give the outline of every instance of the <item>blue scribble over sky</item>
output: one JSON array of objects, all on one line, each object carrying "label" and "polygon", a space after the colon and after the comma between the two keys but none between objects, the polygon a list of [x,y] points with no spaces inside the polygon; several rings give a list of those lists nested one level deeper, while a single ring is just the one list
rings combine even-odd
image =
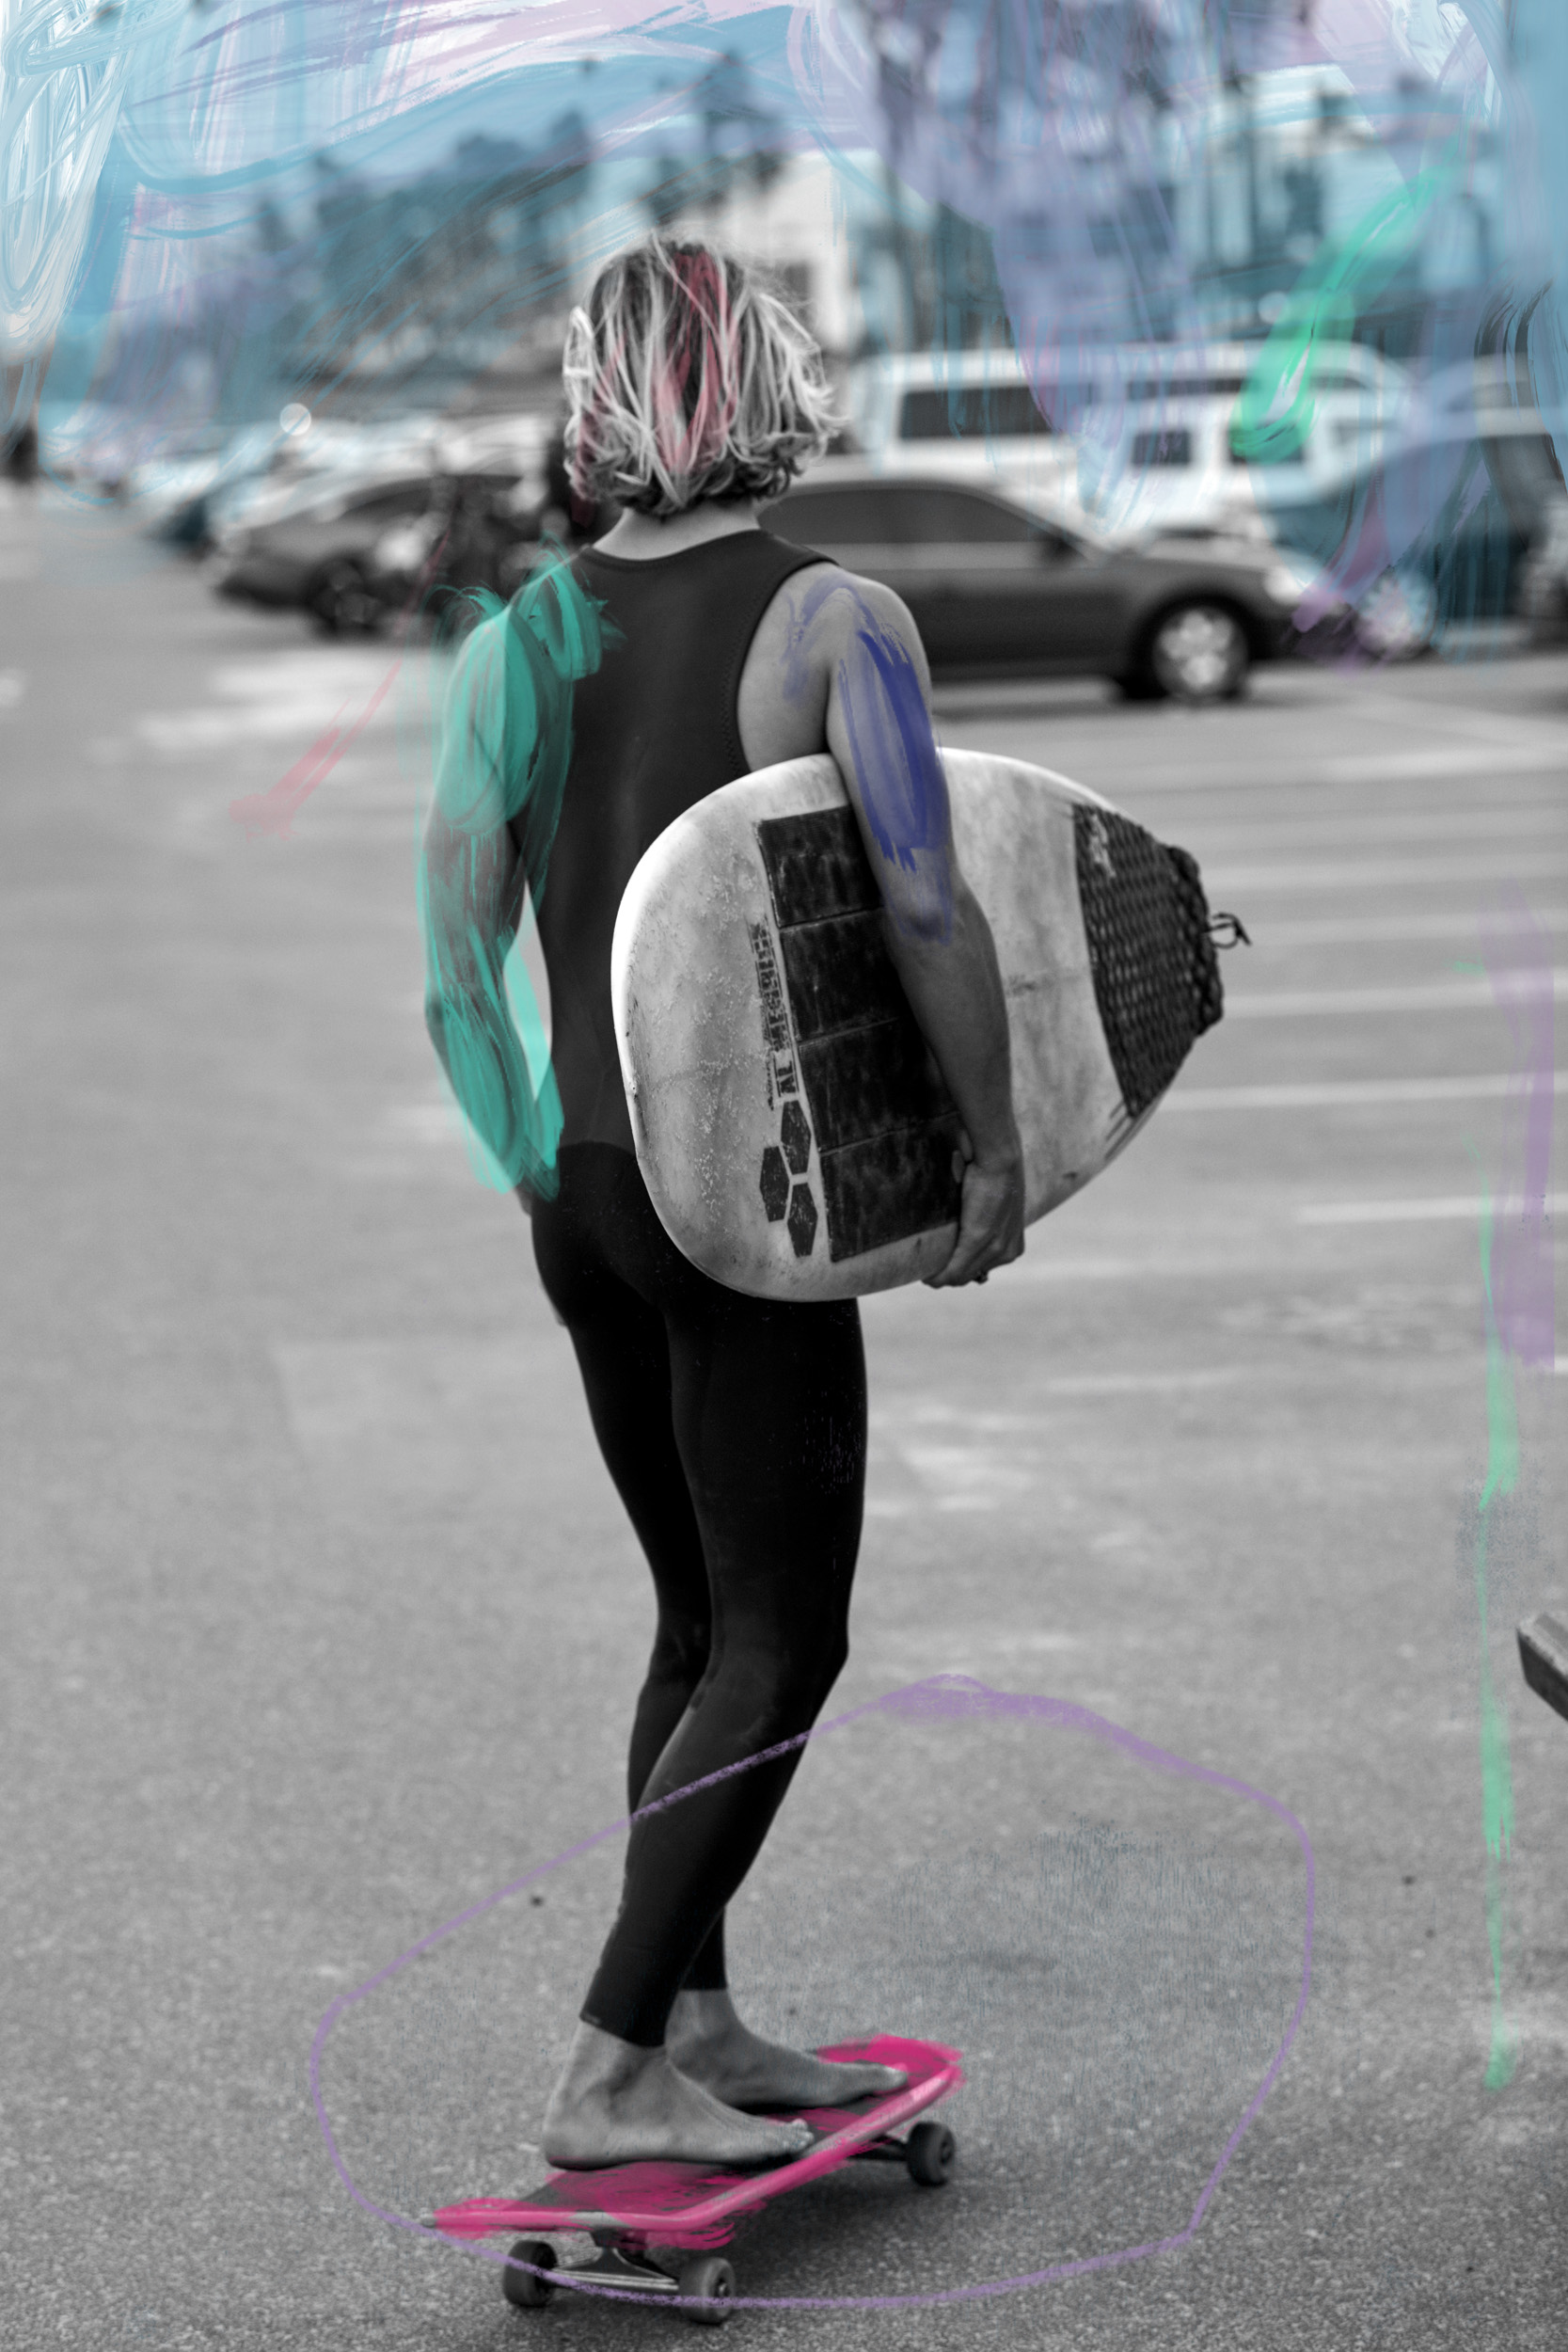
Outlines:
[{"label": "blue scribble over sky", "polygon": [[[353,235],[363,192],[415,179],[467,136],[473,174],[526,165],[538,193],[530,299],[575,294],[583,266],[644,230],[649,165],[749,148],[824,153],[837,165],[847,202],[897,207],[900,188],[986,230],[1013,336],[1027,367],[1078,353],[1103,359],[1129,337],[1196,337],[1204,323],[1188,260],[1162,215],[1164,199],[1245,79],[1275,112],[1321,104],[1316,90],[1291,101],[1291,70],[1336,68],[1361,135],[1386,162],[1384,189],[1347,233],[1320,241],[1252,370],[1254,431],[1300,400],[1314,342],[1344,335],[1415,248],[1452,238],[1489,153],[1497,168],[1485,268],[1432,311],[1425,359],[1433,369],[1466,360],[1481,343],[1517,359],[1562,460],[1568,453],[1568,358],[1558,278],[1568,259],[1568,8],[1551,0],[816,0],[794,8],[712,0],[546,0],[527,7],[458,0],[128,0],[114,7],[0,0],[6,44],[0,195],[0,311],[14,413],[26,413],[42,382],[56,410],[95,395],[119,403],[150,450],[190,408],[179,322],[215,317],[203,398],[216,413],[258,415],[273,394],[285,312],[296,352],[317,353],[345,317],[394,336],[400,322],[384,240]],[[1370,571],[1467,496],[1458,453],[1398,484],[1376,516],[1348,518],[1341,572]],[[1082,432],[1087,469],[1109,463],[1120,423],[1117,398],[1057,420]],[[165,324],[117,378],[105,358],[128,319]],[[303,246],[330,260],[302,336],[296,263]],[[442,224],[409,212],[405,263]],[[861,288],[869,341],[880,337],[871,288]],[[575,207],[570,240],[552,230]],[[1528,374],[1517,335],[1528,317]]]}]

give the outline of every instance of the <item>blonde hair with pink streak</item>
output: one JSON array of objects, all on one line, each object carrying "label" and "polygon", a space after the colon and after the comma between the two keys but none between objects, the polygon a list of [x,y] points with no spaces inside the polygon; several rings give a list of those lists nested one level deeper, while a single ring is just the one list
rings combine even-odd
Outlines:
[{"label": "blonde hair with pink streak", "polygon": [[565,451],[578,495],[604,499],[665,517],[705,500],[774,499],[825,445],[835,422],[819,350],[787,304],[753,268],[704,245],[652,236],[615,258],[598,275],[586,306],[573,310],[567,330],[562,374],[569,404]]}]

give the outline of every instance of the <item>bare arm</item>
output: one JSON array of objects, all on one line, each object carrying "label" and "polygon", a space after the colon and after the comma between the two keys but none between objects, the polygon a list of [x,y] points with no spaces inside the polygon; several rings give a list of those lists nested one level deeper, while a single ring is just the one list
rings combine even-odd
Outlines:
[{"label": "bare arm", "polygon": [[959,869],[952,841],[948,797],[930,720],[928,669],[912,620],[899,598],[879,584],[847,578],[820,607],[818,650],[830,663],[826,735],[844,779],[884,901],[884,930],[890,955],[965,1125],[972,1154],[965,1171],[958,1237],[949,1263],[930,1281],[940,1287],[978,1279],[1020,1255],[1023,1246],[1023,1166],[1011,1096],[1009,1040],[1005,997],[990,925]]},{"label": "bare arm", "polygon": [[499,641],[491,647],[477,644],[455,682],[443,717],[433,804],[420,854],[420,897],[426,961],[425,1022],[465,1118],[528,1207],[527,1179],[538,1173],[538,1134],[532,1078],[509,1007],[503,967],[521,913],[526,881],[499,783]]}]

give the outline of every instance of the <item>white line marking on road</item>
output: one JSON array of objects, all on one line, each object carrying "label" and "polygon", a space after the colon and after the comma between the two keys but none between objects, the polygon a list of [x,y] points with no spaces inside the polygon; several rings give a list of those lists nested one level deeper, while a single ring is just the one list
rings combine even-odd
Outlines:
[{"label": "white line marking on road", "polygon": [[[1535,746],[1501,747],[1491,753],[1482,746],[1348,755],[1308,767],[1281,770],[1259,750],[1236,772],[1216,771],[1216,764],[1163,767],[1158,772],[1133,771],[1110,764],[1099,773],[1078,778],[1115,799],[1200,791],[1249,791],[1259,796],[1336,786],[1371,786],[1415,780],[1430,781],[1488,779],[1506,773],[1561,772],[1568,771],[1568,753],[1560,738]],[[1237,759],[1236,751],[1227,750],[1227,766]]]},{"label": "white line marking on road", "polygon": [[1497,841],[1540,834],[1560,845],[1566,836],[1564,814],[1559,795],[1499,807],[1493,803],[1439,810],[1418,808],[1375,813],[1359,812],[1352,820],[1341,815],[1297,822],[1273,818],[1227,823],[1222,818],[1211,819],[1210,857],[1317,847],[1343,850],[1349,834],[1357,845],[1375,843],[1382,846],[1453,842],[1465,840]]},{"label": "white line marking on road", "polygon": [[[1252,945],[1256,949],[1432,939],[1475,942],[1479,912],[1473,899],[1464,907],[1447,911],[1360,917],[1291,919],[1257,926],[1252,931]],[[1536,925],[1544,931],[1568,928],[1568,908],[1533,906],[1528,910]]]},{"label": "white line marking on road", "polygon": [[[1307,1109],[1367,1105],[1375,1107],[1505,1098],[1523,1084],[1517,1076],[1496,1073],[1465,1076],[1249,1085],[1217,1088],[1177,1088],[1165,1098],[1163,1112],[1219,1112],[1230,1110]],[[1559,1085],[1567,1073],[1555,1073]]]},{"label": "white line marking on road", "polygon": [[1568,872],[1568,852],[1521,849],[1495,856],[1480,852],[1466,858],[1438,859],[1415,858],[1250,866],[1215,866],[1204,871],[1204,885],[1212,900],[1218,891],[1398,888],[1414,890],[1434,883],[1532,881],[1544,874]]},{"label": "white line marking on road", "polygon": [[[1227,1019],[1309,1017],[1380,1012],[1422,1012],[1489,1007],[1497,1002],[1490,980],[1481,979],[1352,990],[1279,992],[1268,994],[1230,996],[1225,1008]],[[1551,974],[1551,993],[1554,1001],[1568,993],[1568,967],[1557,967]],[[1510,967],[1512,977],[1524,977],[1520,967]]]},{"label": "white line marking on road", "polygon": [[[1297,1209],[1297,1222],[1312,1225],[1338,1225],[1471,1219],[1478,1219],[1488,1207],[1503,1221],[1517,1221],[1517,1211],[1505,1204],[1499,1216],[1497,1203],[1490,1203],[1480,1197],[1450,1196],[1427,1199],[1338,1202],[1307,1205]],[[1568,1205],[1568,1194],[1545,1195],[1543,1213],[1548,1220],[1560,1216]]]},{"label": "white line marking on road", "polygon": [[1455,775],[1484,777],[1537,771],[1560,772],[1568,769],[1568,753],[1560,740],[1533,746],[1499,747],[1493,752],[1479,744],[1472,749],[1457,746],[1443,751],[1422,748],[1398,753],[1347,755],[1323,763],[1322,777],[1329,783],[1365,783]]},{"label": "white line marking on road", "polygon": [[1045,1382],[1046,1393],[1064,1397],[1173,1393],[1227,1386],[1258,1376],[1256,1368],[1237,1366],[1165,1373],[1084,1375],[1053,1378]]},{"label": "white line marking on road", "polygon": [[1112,1258],[1073,1260],[1050,1257],[1040,1253],[1026,1256],[1002,1271],[1008,1282],[1034,1281],[1120,1280],[1156,1270],[1146,1263]]}]

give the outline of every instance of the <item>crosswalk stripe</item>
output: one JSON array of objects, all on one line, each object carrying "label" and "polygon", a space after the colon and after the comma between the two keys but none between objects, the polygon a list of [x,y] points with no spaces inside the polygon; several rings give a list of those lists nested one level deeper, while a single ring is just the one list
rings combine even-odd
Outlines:
[{"label": "crosswalk stripe", "polygon": [[[1478,937],[1479,913],[1472,898],[1464,907],[1446,911],[1379,914],[1374,916],[1288,919],[1254,929],[1252,945],[1259,949],[1435,939],[1474,943]],[[1568,927],[1568,908],[1558,906],[1531,906],[1528,911],[1535,925],[1544,931]]]},{"label": "crosswalk stripe", "polygon": [[1480,851],[1464,858],[1412,858],[1247,866],[1205,866],[1203,882],[1212,903],[1217,894],[1247,891],[1389,888],[1417,889],[1436,883],[1532,881],[1546,873],[1568,873],[1568,852],[1521,848],[1495,855]]},{"label": "crosswalk stripe", "polygon": [[[1301,767],[1280,769],[1259,754],[1242,766],[1232,749],[1210,765],[1194,763],[1122,771],[1111,769],[1080,778],[1115,800],[1211,792],[1249,792],[1259,799],[1294,790],[1418,781],[1493,779],[1504,774],[1561,773],[1568,771],[1568,750],[1560,738],[1540,743],[1487,749],[1485,745],[1351,755]],[[950,714],[958,723],[971,714]]]},{"label": "crosswalk stripe", "polygon": [[[1325,1226],[1467,1219],[1478,1219],[1489,1208],[1500,1223],[1517,1221],[1519,1212],[1512,1204],[1490,1202],[1479,1196],[1451,1196],[1419,1199],[1333,1202],[1304,1205],[1297,1210],[1298,1223]],[[1541,1213],[1549,1220],[1558,1217],[1568,1205],[1568,1194],[1545,1195]]]},{"label": "crosswalk stripe", "polygon": [[[1497,1073],[1463,1076],[1246,1085],[1215,1088],[1178,1087],[1165,1098],[1162,1112],[1215,1113],[1232,1110],[1304,1109],[1366,1105],[1375,1107],[1505,1098],[1522,1086],[1519,1077]],[[1554,1073],[1558,1085],[1565,1073]]]},{"label": "crosswalk stripe", "polygon": [[[1490,1007],[1498,1000],[1490,980],[1481,978],[1403,986],[1324,991],[1276,992],[1266,994],[1227,994],[1224,1015],[1231,1020],[1354,1015],[1377,1012],[1428,1012]],[[1555,1002],[1568,993],[1568,968],[1557,967],[1551,973],[1551,994]],[[1510,967],[1512,977],[1524,977],[1519,967]]]}]

